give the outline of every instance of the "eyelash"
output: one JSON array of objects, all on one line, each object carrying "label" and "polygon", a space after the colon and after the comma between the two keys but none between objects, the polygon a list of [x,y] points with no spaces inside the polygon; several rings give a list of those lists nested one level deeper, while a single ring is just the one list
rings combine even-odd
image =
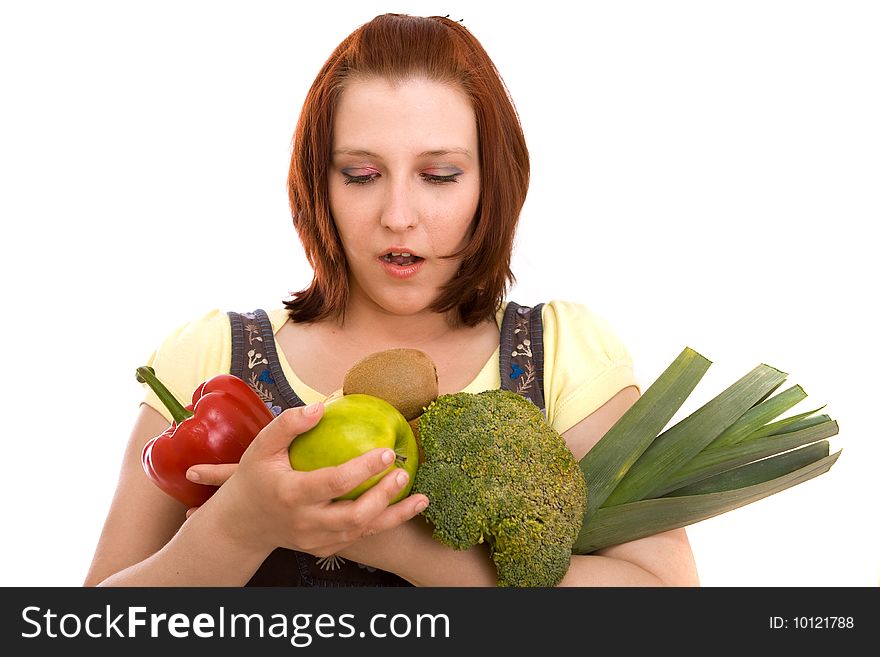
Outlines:
[{"label": "eyelash", "polygon": [[[440,185],[448,183],[457,183],[458,179],[459,173],[442,176],[431,174],[421,173],[420,177],[428,183]],[[358,176],[354,176],[349,174],[343,173],[345,185],[353,184],[360,185],[368,184],[372,182],[377,178],[379,174],[367,174]]]}]

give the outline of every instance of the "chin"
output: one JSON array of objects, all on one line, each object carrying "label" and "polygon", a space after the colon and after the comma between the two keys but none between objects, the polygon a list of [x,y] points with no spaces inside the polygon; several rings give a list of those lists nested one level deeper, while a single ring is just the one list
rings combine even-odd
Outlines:
[{"label": "chin", "polygon": [[377,305],[389,314],[396,316],[412,316],[428,312],[432,312],[430,308],[433,302],[436,297],[429,297],[426,295],[399,295],[389,294],[389,295],[374,299]]},{"label": "chin", "polygon": [[382,308],[387,313],[394,316],[405,317],[410,317],[422,314],[428,312],[432,312],[430,309],[430,304],[402,304],[398,302],[393,302],[380,305]]}]

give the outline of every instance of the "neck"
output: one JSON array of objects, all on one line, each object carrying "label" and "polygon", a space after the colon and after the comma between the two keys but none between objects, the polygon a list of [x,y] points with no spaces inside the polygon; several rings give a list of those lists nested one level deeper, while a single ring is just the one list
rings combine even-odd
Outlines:
[{"label": "neck", "polygon": [[367,342],[395,347],[423,348],[447,338],[453,329],[448,315],[434,312],[427,309],[408,315],[396,315],[372,305],[368,306],[353,300],[346,309],[344,322],[338,325],[338,331],[361,337]]}]

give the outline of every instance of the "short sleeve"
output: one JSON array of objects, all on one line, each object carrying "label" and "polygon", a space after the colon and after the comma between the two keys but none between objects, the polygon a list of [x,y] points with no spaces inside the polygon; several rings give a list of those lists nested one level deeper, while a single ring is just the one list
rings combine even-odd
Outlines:
[{"label": "short sleeve", "polygon": [[[154,368],[157,376],[175,397],[185,406],[191,402],[193,392],[202,382],[217,374],[229,373],[231,364],[231,328],[229,318],[225,312],[215,309],[182,325],[168,335],[148,360],[148,365]],[[145,395],[142,401],[159,412],[171,423],[171,415],[152,390],[144,383]]]},{"label": "short sleeve", "polygon": [[621,390],[630,386],[638,387],[629,353],[609,323],[584,305],[565,301],[552,301],[544,305],[542,315],[544,331],[544,382],[548,422],[562,434],[599,408]]}]

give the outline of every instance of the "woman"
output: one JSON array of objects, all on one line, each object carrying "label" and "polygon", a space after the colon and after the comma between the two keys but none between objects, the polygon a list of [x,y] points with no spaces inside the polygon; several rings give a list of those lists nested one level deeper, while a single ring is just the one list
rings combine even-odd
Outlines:
[{"label": "woman", "polygon": [[[484,545],[457,552],[432,539],[428,525],[418,515],[431,500],[416,494],[388,506],[406,481],[391,474],[356,501],[332,502],[334,498],[385,468],[391,452],[377,449],[334,469],[294,473],[287,460],[288,443],[320,421],[323,397],[338,389],[350,365],[369,353],[399,346],[426,351],[437,365],[441,394],[499,387],[499,333],[516,224],[528,188],[528,154],[516,112],[489,57],[466,28],[449,19],[383,15],[361,27],[340,44],[319,73],[307,97],[295,134],[288,186],[294,223],[314,272],[313,281],[282,308],[265,315],[211,313],[188,324],[165,341],[150,363],[181,399],[208,377],[230,369],[260,390],[280,414],[261,432],[238,464],[194,466],[187,475],[192,481],[222,486],[200,509],[189,512],[154,486],[145,476],[139,459],[145,443],[169,425],[160,403],[148,394],[130,438],[118,486],[86,583],[110,585],[241,585],[245,584],[478,586],[495,584],[495,572]],[[628,353],[605,324],[577,303],[551,302],[542,307],[546,415],[579,460],[638,397]],[[698,576],[683,528],[574,558],[562,585],[696,585]],[[240,354],[245,334],[253,347],[245,358]]]}]

